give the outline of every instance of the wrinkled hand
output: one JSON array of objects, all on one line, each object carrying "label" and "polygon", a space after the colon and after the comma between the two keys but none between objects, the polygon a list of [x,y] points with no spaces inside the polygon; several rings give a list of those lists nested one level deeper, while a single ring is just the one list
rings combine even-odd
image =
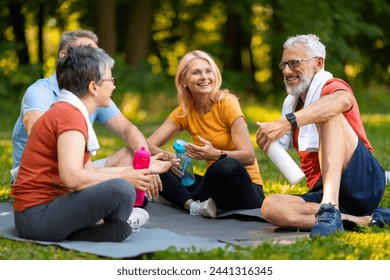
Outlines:
[{"label": "wrinkled hand", "polygon": [[163,190],[163,186],[159,175],[157,174],[152,174],[150,175],[151,181],[149,187],[146,192],[146,196],[151,199],[159,196],[159,192]]},{"label": "wrinkled hand", "polygon": [[176,158],[171,161],[172,165],[170,169],[176,176],[180,178],[180,177],[184,175],[184,174],[185,173],[181,172],[182,168],[182,166],[179,158]]},{"label": "wrinkled hand", "polygon": [[286,126],[282,120],[278,120],[278,121],[263,123],[261,122],[257,122],[258,128],[256,132],[256,142],[261,149],[266,153],[267,153],[270,145],[275,141],[283,136],[287,133],[289,132],[290,127]]},{"label": "wrinkled hand", "polygon": [[155,156],[159,156],[159,160],[167,161],[171,161],[176,157],[175,154],[172,153],[167,151],[163,151],[158,154]]},{"label": "wrinkled hand", "polygon": [[165,153],[160,153],[156,155],[151,157],[149,169],[151,174],[159,174],[164,173],[168,171],[172,165],[172,160],[170,161],[166,161],[162,159],[165,158],[166,158],[164,154]]},{"label": "wrinkled hand", "polygon": [[138,169],[136,170],[134,169],[127,168],[121,172],[123,176],[123,178],[130,182],[133,186],[135,188],[143,191],[147,191],[151,181],[151,177],[149,176],[150,172],[148,169]]},{"label": "wrinkled hand", "polygon": [[200,146],[190,143],[186,144],[185,146],[185,150],[188,156],[193,159],[198,160],[215,160],[217,151],[210,142],[203,138],[199,136],[198,135],[198,139],[204,144],[204,146]]}]

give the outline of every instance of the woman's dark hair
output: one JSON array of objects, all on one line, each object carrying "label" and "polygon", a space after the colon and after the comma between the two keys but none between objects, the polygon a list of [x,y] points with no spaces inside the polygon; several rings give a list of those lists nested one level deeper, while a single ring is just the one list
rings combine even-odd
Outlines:
[{"label": "woman's dark hair", "polygon": [[112,68],[114,64],[114,60],[101,49],[88,46],[80,46],[78,47],[69,47],[67,55],[58,60],[56,68],[56,72],[59,88],[69,90],[77,96],[80,97],[86,94],[90,82],[94,81],[98,84],[106,72],[107,68]]}]

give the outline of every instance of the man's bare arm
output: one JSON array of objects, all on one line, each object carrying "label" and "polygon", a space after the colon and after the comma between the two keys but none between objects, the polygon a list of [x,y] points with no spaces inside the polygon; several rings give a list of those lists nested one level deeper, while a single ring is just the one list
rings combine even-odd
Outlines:
[{"label": "man's bare arm", "polygon": [[31,131],[32,128],[35,123],[35,122],[45,113],[37,110],[31,110],[24,114],[23,121],[23,123],[26,129],[28,137],[30,135]]}]

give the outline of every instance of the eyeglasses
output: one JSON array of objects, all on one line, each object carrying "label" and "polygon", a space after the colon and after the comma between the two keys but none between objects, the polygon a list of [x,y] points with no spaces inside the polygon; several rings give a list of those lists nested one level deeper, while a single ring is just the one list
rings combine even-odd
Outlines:
[{"label": "eyeglasses", "polygon": [[106,81],[110,81],[114,84],[112,85],[115,85],[115,78],[113,77],[109,77],[111,78],[104,78],[99,81],[99,83]]},{"label": "eyeglasses", "polygon": [[282,70],[284,70],[287,64],[291,69],[297,68],[301,62],[310,60],[316,58],[318,58],[318,56],[316,56],[314,57],[298,60],[291,60],[287,62],[280,62],[279,64],[279,68]]}]

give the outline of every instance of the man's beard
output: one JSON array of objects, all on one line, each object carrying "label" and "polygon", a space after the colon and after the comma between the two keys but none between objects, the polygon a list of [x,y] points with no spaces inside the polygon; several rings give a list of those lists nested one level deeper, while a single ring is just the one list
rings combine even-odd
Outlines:
[{"label": "man's beard", "polygon": [[285,84],[287,93],[295,97],[299,97],[303,92],[307,91],[310,85],[311,81],[310,79],[303,75],[300,76],[301,81],[297,86],[293,87],[288,87],[287,85],[286,76],[284,79]]}]

